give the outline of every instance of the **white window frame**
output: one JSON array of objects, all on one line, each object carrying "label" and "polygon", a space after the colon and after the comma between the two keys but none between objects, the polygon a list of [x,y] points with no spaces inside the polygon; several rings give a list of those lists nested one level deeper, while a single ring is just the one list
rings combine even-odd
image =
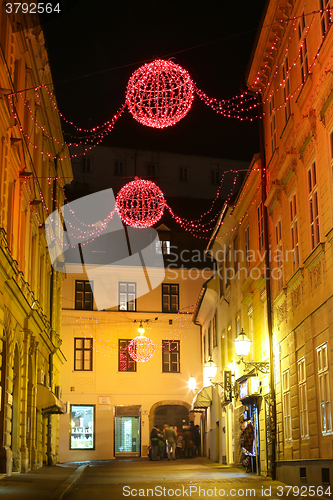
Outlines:
[{"label": "white window frame", "polygon": [[292,442],[292,433],[291,410],[291,405],[290,382],[290,374],[289,369],[283,371],[282,376],[282,388],[283,410],[283,418],[284,424],[285,442]]},{"label": "white window frame", "polygon": [[290,224],[291,244],[293,259],[293,272],[296,272],[299,267],[300,259],[299,239],[298,234],[298,225],[297,206],[297,202],[296,193],[294,193],[289,200],[290,216]]},{"label": "white window frame", "polygon": [[307,391],[306,365],[305,361],[305,357],[303,357],[297,361],[298,386],[299,396],[299,409],[300,427],[300,431],[301,439],[305,439],[309,438],[308,408]]},{"label": "white window frame", "polygon": [[316,248],[320,241],[320,230],[319,207],[318,184],[317,177],[317,173],[316,162],[312,161],[310,166],[308,169],[308,192],[309,214],[309,220],[311,243],[311,249]]},{"label": "white window frame", "polygon": [[320,409],[321,425],[321,430],[323,435],[328,435],[333,433],[332,425],[331,402],[330,388],[329,377],[329,371],[328,354],[327,343],[320,345],[316,350],[317,352],[317,363],[318,385],[319,389],[318,393]]}]

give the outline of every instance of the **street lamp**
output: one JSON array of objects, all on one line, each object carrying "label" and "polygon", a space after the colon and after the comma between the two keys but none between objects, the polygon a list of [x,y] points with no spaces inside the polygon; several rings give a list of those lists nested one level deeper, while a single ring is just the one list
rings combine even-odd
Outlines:
[{"label": "street lamp", "polygon": [[251,345],[251,340],[247,336],[242,328],[241,332],[238,335],[234,341],[236,353],[240,357],[240,361],[244,363],[246,370],[249,371],[252,367],[261,372],[266,374],[269,373],[270,367],[269,362],[258,362],[252,361],[250,362],[244,361],[243,357],[248,355]]},{"label": "street lamp", "polygon": [[188,387],[190,391],[194,393],[194,392],[196,388],[196,379],[192,376],[191,376],[188,382]]},{"label": "street lamp", "polygon": [[215,377],[217,369],[217,365],[216,364],[211,357],[210,357],[207,362],[203,365],[204,370],[204,374],[206,378],[208,378],[212,383],[212,379]]}]

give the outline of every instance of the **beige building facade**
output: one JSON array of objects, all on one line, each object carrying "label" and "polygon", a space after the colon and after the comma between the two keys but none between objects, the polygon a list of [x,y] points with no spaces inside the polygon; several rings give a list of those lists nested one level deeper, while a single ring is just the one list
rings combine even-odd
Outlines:
[{"label": "beige building facade", "polygon": [[32,26],[28,15],[22,17],[6,14],[6,2],[1,2],[0,107],[0,240],[0,320],[1,324],[0,341],[0,472],[10,474],[14,471],[23,472],[58,461],[58,413],[63,411],[60,400],[60,368],[65,359],[60,348],[60,307],[62,276],[52,269],[49,257],[43,224],[48,214],[58,206],[63,204],[64,196],[61,185],[72,178],[70,161],[60,159],[69,153],[64,145],[59,117],[44,88],[35,92],[34,88],[45,84],[48,90],[53,91],[52,82],[42,30],[39,26]]}]

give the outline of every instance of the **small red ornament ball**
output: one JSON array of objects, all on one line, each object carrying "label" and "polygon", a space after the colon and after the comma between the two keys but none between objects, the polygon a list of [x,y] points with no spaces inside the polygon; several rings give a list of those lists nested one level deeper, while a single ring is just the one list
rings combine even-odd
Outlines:
[{"label": "small red ornament ball", "polygon": [[152,340],[148,338],[143,335],[140,335],[131,341],[128,346],[128,351],[130,356],[134,361],[139,362],[145,362],[149,360],[153,355],[155,350],[155,346]]},{"label": "small red ornament ball", "polygon": [[188,72],[180,66],[172,62],[159,59],[144,65],[134,72],[128,82],[126,96],[126,103],[130,112],[137,121],[146,126],[158,128],[164,128],[175,124],[187,114],[191,107],[194,96],[194,84]]},{"label": "small red ornament ball", "polygon": [[116,198],[116,209],[123,223],[131,227],[140,228],[151,227],[162,217],[165,205],[166,204],[163,193],[159,187],[154,182],[136,178],[135,180],[125,185],[119,192]]}]

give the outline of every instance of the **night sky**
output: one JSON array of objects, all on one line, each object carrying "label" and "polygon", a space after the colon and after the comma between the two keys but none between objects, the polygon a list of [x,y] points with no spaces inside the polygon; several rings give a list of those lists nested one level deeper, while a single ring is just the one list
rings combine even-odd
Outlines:
[{"label": "night sky", "polygon": [[[142,64],[157,58],[169,59],[185,68],[199,88],[211,97],[227,99],[239,94],[245,87],[245,75],[256,33],[265,4],[265,0],[240,0],[236,2],[208,0],[204,2],[180,1],[73,0],[61,3],[64,13],[43,24],[58,105],[61,112],[79,126],[86,127],[98,125],[111,118],[124,103],[127,82],[133,72]],[[225,118],[217,114],[196,97],[191,109],[185,118],[174,126],[161,130],[145,127],[134,120],[127,110],[119,119],[110,135],[103,141],[103,145],[212,156],[250,161],[253,154],[259,151],[258,121],[248,122]]]}]

